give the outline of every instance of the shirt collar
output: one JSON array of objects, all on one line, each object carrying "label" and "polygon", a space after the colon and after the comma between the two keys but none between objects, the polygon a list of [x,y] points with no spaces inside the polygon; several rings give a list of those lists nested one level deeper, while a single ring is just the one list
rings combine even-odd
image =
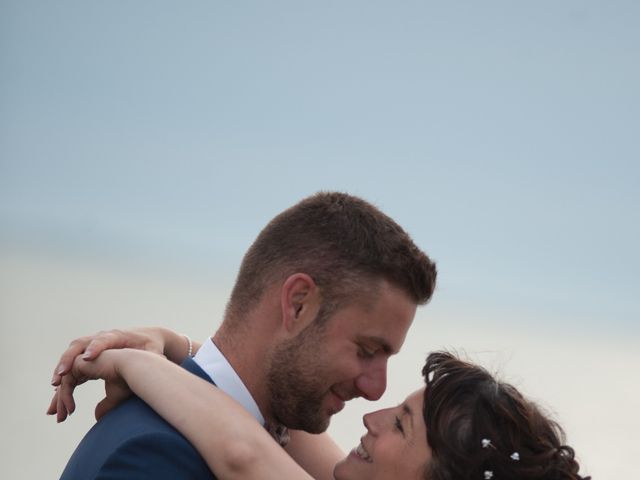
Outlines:
[{"label": "shirt collar", "polygon": [[211,339],[209,337],[198,350],[194,358],[195,363],[206,372],[219,388],[237,401],[263,425],[265,424],[264,418],[259,409],[255,401],[246,387],[231,365]]}]

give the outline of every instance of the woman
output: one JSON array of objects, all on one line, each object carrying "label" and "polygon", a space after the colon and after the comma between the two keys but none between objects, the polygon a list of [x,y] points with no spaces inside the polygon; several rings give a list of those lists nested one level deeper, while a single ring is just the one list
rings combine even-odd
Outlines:
[{"label": "woman", "polygon": [[[525,479],[582,480],[572,449],[562,443],[562,431],[558,425],[544,416],[534,404],[528,401],[512,386],[497,381],[485,370],[445,352],[430,353],[422,372],[427,386],[410,395],[401,405],[367,414],[363,420],[367,431],[360,443],[346,458],[339,460],[339,450],[324,437],[294,432],[288,454],[276,444],[265,430],[237,403],[218,389],[153,353],[131,349],[102,351],[109,342],[102,340],[81,339],[63,355],[53,383],[60,383],[60,374],[64,374],[63,389],[54,398],[48,412],[62,420],[75,408],[71,394],[75,385],[89,379],[104,378],[107,383],[107,398],[95,409],[98,417],[128,394],[129,388],[188,438],[198,450],[216,476],[221,479],[285,478],[290,479],[328,478],[332,469],[335,480],[376,479],[406,479],[455,480]],[[162,348],[162,331],[148,330],[141,334],[128,336],[130,345],[166,352],[174,359],[183,353],[175,340]],[[85,359],[76,355],[84,350]]]}]

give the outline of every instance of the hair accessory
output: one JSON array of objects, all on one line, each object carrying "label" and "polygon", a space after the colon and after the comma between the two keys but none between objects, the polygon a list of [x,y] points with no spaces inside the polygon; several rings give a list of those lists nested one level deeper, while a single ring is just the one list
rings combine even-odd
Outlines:
[{"label": "hair accessory", "polygon": [[493,471],[487,470],[485,471],[484,472],[484,479],[486,480],[490,480],[493,476]]},{"label": "hair accessory", "polygon": [[490,439],[484,438],[481,440],[482,448],[494,447],[493,446]]},{"label": "hair accessory", "polygon": [[519,461],[520,459],[520,457],[518,452],[515,452],[511,454],[510,457],[513,461]]}]

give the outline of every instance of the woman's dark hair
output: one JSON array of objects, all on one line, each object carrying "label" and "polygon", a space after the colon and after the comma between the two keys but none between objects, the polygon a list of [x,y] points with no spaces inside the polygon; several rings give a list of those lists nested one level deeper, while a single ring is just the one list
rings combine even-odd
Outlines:
[{"label": "woman's dark hair", "polygon": [[513,386],[498,381],[485,369],[461,360],[447,352],[430,353],[422,372],[426,382],[423,411],[427,434],[427,441],[432,451],[432,460],[429,464],[425,478],[432,480],[503,480],[508,479],[531,480],[590,480],[579,475],[579,467],[572,448],[564,444],[564,434],[560,426],[549,418],[533,403],[525,399]]}]

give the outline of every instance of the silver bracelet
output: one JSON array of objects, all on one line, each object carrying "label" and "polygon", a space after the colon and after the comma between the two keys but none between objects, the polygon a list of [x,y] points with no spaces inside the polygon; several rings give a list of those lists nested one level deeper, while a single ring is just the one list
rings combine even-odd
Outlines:
[{"label": "silver bracelet", "polygon": [[193,356],[193,346],[191,338],[187,335],[185,334],[181,334],[186,338],[188,345],[188,351],[187,353],[188,357],[192,358]]}]

